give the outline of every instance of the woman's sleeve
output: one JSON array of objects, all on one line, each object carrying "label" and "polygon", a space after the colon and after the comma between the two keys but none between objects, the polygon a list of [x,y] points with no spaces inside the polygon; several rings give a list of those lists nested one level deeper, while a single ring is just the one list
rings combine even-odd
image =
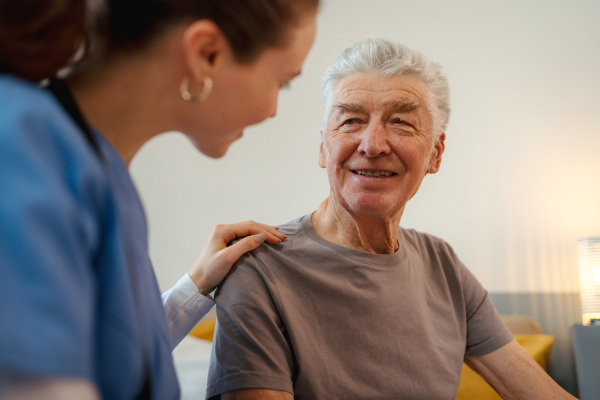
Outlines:
[{"label": "woman's sleeve", "polygon": [[[97,199],[94,183],[95,173],[85,164],[79,164],[73,159],[70,144],[56,140],[55,133],[75,129],[66,120],[58,118],[46,102],[46,114],[21,117],[7,105],[9,96],[0,106],[6,113],[0,119],[0,378],[60,376],[83,378],[91,380],[94,375],[94,316],[96,308],[93,260],[100,233],[97,216],[93,204]],[[44,98],[40,95],[42,103],[30,102],[29,107],[42,108]]]},{"label": "woman's sleeve", "polygon": [[204,316],[209,312],[214,305],[212,298],[201,294],[187,272],[172,288],[162,294],[163,305],[164,305],[168,323],[172,350],[176,347],[194,327],[200,320]]}]

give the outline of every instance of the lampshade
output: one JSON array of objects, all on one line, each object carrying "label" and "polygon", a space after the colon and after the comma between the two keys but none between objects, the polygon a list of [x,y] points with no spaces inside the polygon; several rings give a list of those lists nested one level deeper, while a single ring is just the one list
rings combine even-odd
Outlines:
[{"label": "lampshade", "polygon": [[581,302],[583,325],[589,325],[594,320],[600,321],[600,236],[593,238],[582,238],[577,241],[577,259],[579,276],[580,298]]}]

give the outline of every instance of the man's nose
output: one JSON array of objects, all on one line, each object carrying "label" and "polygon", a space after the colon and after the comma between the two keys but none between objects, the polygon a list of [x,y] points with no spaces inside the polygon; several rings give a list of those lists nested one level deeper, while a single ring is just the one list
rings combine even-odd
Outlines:
[{"label": "man's nose", "polygon": [[385,128],[384,124],[380,121],[370,121],[368,125],[362,134],[361,140],[358,151],[369,157],[376,157],[383,154],[390,154],[390,146],[388,141],[389,137],[389,134]]}]

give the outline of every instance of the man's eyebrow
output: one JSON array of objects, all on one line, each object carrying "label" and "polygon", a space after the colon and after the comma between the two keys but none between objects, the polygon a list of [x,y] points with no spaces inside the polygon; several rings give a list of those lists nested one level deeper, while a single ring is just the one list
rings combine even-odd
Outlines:
[{"label": "man's eyebrow", "polygon": [[[410,100],[400,100],[391,104],[391,108],[394,112],[403,113],[409,112],[419,108],[419,104]],[[364,113],[365,111],[364,107],[360,104],[356,103],[335,103],[333,107],[337,110],[344,112],[351,112]]]},{"label": "man's eyebrow", "polygon": [[419,104],[409,100],[401,100],[392,104],[392,108],[395,112],[402,113],[409,112],[419,108]]},{"label": "man's eyebrow", "polygon": [[362,105],[355,103],[335,103],[333,107],[338,110],[344,112],[342,111],[349,112],[364,112],[364,108]]}]

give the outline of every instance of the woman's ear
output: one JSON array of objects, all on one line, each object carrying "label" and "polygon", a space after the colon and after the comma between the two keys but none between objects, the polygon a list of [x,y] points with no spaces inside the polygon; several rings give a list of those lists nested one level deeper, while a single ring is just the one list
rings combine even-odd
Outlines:
[{"label": "woman's ear", "polygon": [[183,47],[185,63],[191,80],[202,82],[205,77],[212,75],[214,68],[218,65],[225,53],[229,50],[227,41],[221,31],[215,23],[209,20],[197,20],[185,28],[183,35]]},{"label": "woman's ear", "polygon": [[446,136],[444,132],[442,132],[436,142],[433,149],[429,164],[429,169],[428,167],[427,173],[433,174],[439,171],[442,159],[442,155],[445,149],[445,140]]}]

